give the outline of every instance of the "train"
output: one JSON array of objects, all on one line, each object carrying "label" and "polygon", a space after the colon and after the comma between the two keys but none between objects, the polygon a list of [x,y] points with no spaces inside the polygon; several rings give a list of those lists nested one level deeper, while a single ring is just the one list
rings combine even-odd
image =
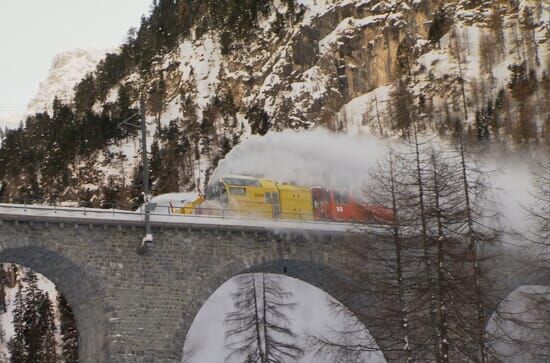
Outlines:
[{"label": "train", "polygon": [[232,217],[252,217],[272,219],[314,221],[361,223],[391,223],[394,217],[392,210],[381,206],[368,204],[355,197],[352,193],[340,190],[334,190],[319,186],[309,187],[286,183],[279,183],[269,179],[238,175],[229,175],[218,178],[209,184],[204,194],[200,193],[194,201],[189,198],[177,207],[171,206],[171,214],[180,214],[209,215]]}]

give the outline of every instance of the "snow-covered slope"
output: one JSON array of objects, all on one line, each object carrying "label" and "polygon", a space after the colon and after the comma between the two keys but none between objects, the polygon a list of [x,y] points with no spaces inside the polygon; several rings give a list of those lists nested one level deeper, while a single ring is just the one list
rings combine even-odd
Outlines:
[{"label": "snow-covered slope", "polygon": [[27,114],[32,114],[47,111],[51,114],[53,101],[57,97],[61,102],[70,103],[74,94],[74,87],[86,74],[94,70],[99,62],[105,55],[106,51],[102,50],[88,49],[77,49],[70,51],[66,51],[55,56],[46,79],[40,83],[38,91],[28,105]]},{"label": "snow-covered slope", "polygon": [[94,71],[98,63],[104,58],[106,51],[93,49],[77,49],[70,51],[62,52],[54,57],[47,78],[41,82],[35,95],[28,103],[27,110],[23,113],[16,113],[0,116],[0,129],[10,129],[17,128],[20,124],[27,116],[42,112],[52,113],[53,102],[55,98],[65,103],[70,103],[74,95],[74,88],[83,77],[88,73]]},{"label": "snow-covered slope", "polygon": [[[331,131],[396,138],[405,135],[411,114],[428,133],[450,138],[456,133],[458,119],[465,128],[470,139],[492,140],[502,145],[550,143],[550,27],[550,8],[543,2],[532,0],[490,2],[419,0],[402,1],[362,0],[296,0],[292,10],[286,0],[262,1],[270,7],[245,34],[227,46],[221,29],[196,24],[170,48],[165,47],[152,57],[147,70],[134,66],[116,71],[124,75],[94,97],[92,110],[99,115],[111,115],[116,106],[121,88],[129,91],[132,106],[137,106],[138,90],[147,86],[148,144],[162,160],[153,174],[155,193],[195,191],[205,183],[228,151],[253,134],[323,126]],[[104,200],[102,188],[108,186],[127,196],[139,164],[139,137],[135,135],[123,139],[109,140],[68,167],[74,177],[63,198]],[[50,107],[55,94],[64,99],[72,97],[72,82],[63,78],[65,74],[74,75],[76,68],[83,73],[66,79],[77,80],[99,57],[75,53],[74,63],[61,56],[44,88],[30,106],[35,111]],[[176,149],[180,153],[167,164]],[[116,64],[133,63],[123,59]]]},{"label": "snow-covered slope", "polygon": [[[10,357],[8,345],[10,341],[14,336],[14,325],[13,327],[14,311],[16,308],[16,296],[20,283],[23,290],[29,285],[23,280],[30,270],[23,266],[2,263],[0,266],[4,271],[13,271],[14,265],[19,270],[15,276],[15,281],[11,287],[5,282],[8,280],[5,276],[0,288],[3,288],[4,300],[6,307],[6,312],[0,309],[0,332],[2,333],[0,339],[0,362],[8,362]],[[58,315],[57,308],[57,297],[59,293],[53,283],[47,278],[41,274],[36,273],[37,279],[37,286],[40,291],[48,294],[53,308],[56,315]],[[56,323],[58,325],[56,335],[58,340],[60,339],[59,334],[59,322],[57,318]],[[4,276],[9,274],[4,272]]]},{"label": "snow-covered slope", "polygon": [[[199,158],[193,157],[194,167],[187,168],[191,181],[204,180],[218,157],[217,149],[228,133],[242,140],[263,127],[270,130],[299,129],[315,126],[324,126],[331,130],[389,136],[402,134],[395,118],[401,106],[395,103],[397,79],[403,81],[412,103],[427,130],[444,136],[452,133],[452,120],[463,119],[466,106],[468,129],[473,136],[476,132],[476,114],[490,103],[493,109],[499,92],[504,92],[499,128],[490,137],[508,142],[517,134],[519,120],[518,102],[510,94],[508,85],[512,78],[511,66],[525,63],[540,80],[548,73],[550,32],[548,28],[549,8],[536,1],[524,0],[517,4],[504,2],[497,9],[485,4],[474,6],[469,1],[459,0],[442,3],[435,1],[315,0],[299,0],[304,12],[300,20],[274,35],[276,14],[289,11],[277,1],[273,2],[271,15],[261,19],[258,29],[250,32],[249,38],[235,44],[229,54],[222,54],[219,35],[214,31],[193,35],[154,64],[147,82],[154,88],[160,73],[167,86],[162,113],[150,116],[158,119],[166,128],[170,121],[176,121],[200,152]],[[528,101],[533,103],[534,119],[540,133],[544,133],[549,107],[534,101],[540,94],[530,96]],[[443,12],[447,20],[438,42],[430,40],[432,19],[438,11]],[[207,150],[191,124],[201,124],[206,119],[212,123]],[[523,23],[525,8],[532,12],[533,29],[527,31]],[[123,80],[121,84],[135,84],[143,81],[136,73]],[[127,144],[110,150],[126,150],[135,142],[128,139]],[[492,25],[495,13],[500,14],[498,26]],[[488,47],[500,38],[500,47]],[[155,125],[150,125],[150,136],[155,134]],[[262,127],[262,116],[268,121]],[[464,94],[460,87],[464,79]]]}]

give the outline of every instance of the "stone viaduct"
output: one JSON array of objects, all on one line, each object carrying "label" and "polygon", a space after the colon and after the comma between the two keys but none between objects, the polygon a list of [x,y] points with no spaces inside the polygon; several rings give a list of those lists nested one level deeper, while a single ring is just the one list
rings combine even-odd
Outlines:
[{"label": "stone viaduct", "polygon": [[[177,223],[153,222],[155,242],[150,251],[143,255],[136,254],[136,249],[144,234],[140,219],[89,218],[30,214],[3,213],[0,207],[0,262],[14,262],[32,269],[50,279],[65,296],[73,308],[80,337],[80,358],[82,362],[181,362],[184,342],[194,318],[203,304],[216,289],[233,276],[245,272],[269,272],[285,274],[305,281],[329,293],[353,311],[358,300],[342,290],[353,277],[352,269],[358,262],[350,244],[362,243],[351,237],[352,233],[338,230],[308,231],[284,226],[277,228],[263,226],[208,225],[193,223]],[[377,332],[370,330],[375,338]]]}]

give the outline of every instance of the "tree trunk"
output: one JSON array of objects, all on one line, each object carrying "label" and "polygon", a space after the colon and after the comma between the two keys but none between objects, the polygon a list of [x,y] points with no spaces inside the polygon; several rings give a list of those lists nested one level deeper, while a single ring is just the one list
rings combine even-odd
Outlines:
[{"label": "tree trunk", "polygon": [[432,337],[434,345],[434,353],[436,363],[440,363],[441,361],[439,334],[437,320],[437,301],[435,287],[435,282],[433,276],[432,265],[427,227],[427,217],[425,208],[424,191],[424,186],[420,158],[420,154],[416,123],[413,123],[414,140],[416,157],[416,169],[418,189],[418,195],[420,206],[421,228],[421,235],[425,261],[426,261],[426,276],[430,294],[430,317],[432,329]]}]

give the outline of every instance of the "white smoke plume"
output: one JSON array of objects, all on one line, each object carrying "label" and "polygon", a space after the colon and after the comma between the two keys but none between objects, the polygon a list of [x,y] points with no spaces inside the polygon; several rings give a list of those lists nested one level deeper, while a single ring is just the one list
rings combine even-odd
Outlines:
[{"label": "white smoke plume", "polygon": [[376,166],[377,161],[387,153],[388,143],[372,136],[360,135],[336,134],[321,128],[317,128],[306,131],[297,131],[287,130],[280,132],[269,133],[262,137],[254,134],[238,145],[220,162],[211,179],[211,181],[228,174],[264,177],[280,182],[294,183],[307,186],[324,186],[330,188],[358,191],[368,182],[369,171]]},{"label": "white smoke plume", "polygon": [[[320,128],[310,130],[304,131],[287,130],[280,132],[273,132],[263,136],[252,135],[234,148],[219,164],[210,180],[214,180],[225,175],[244,175],[268,178],[280,182],[293,183],[306,186],[323,186],[328,188],[350,190],[359,196],[369,180],[369,173],[388,152],[390,146],[399,149],[399,142],[382,140],[371,135],[355,135],[336,133]],[[532,201],[529,191],[533,183],[533,171],[538,161],[548,157],[545,153],[534,154],[489,149],[482,153],[480,164],[482,169],[494,171],[487,175],[487,182],[492,186],[493,196],[497,203],[491,206],[500,216],[500,225],[509,232],[525,233],[529,231],[530,223],[526,209]],[[521,243],[516,235],[515,240]],[[431,139],[435,144],[439,141]]]}]

